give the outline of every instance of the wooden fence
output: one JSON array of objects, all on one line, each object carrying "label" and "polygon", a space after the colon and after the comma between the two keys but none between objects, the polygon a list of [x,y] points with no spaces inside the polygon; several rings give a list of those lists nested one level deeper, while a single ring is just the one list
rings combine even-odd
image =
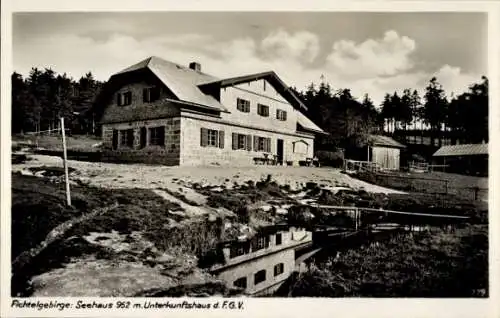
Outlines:
[{"label": "wooden fence", "polygon": [[465,187],[459,187],[451,186],[449,180],[445,179],[429,178],[397,175],[386,173],[375,172],[369,175],[371,175],[372,180],[366,180],[362,178],[359,179],[382,186],[408,192],[412,192],[428,194],[432,194],[437,196],[450,195],[456,195],[466,199],[475,200],[487,200],[488,196],[488,189],[475,186]]},{"label": "wooden fence", "polygon": [[398,224],[411,226],[424,224],[437,226],[461,223],[470,220],[469,216],[442,214],[412,212],[398,211],[363,207],[347,206],[338,206],[314,204],[310,207],[347,212],[352,217],[354,225],[354,229],[357,230],[371,224],[391,221]]},{"label": "wooden fence", "polygon": [[356,160],[344,159],[343,168],[344,171],[355,172],[361,172],[365,171],[374,172],[381,170],[378,164],[373,162],[367,161],[360,161]]}]

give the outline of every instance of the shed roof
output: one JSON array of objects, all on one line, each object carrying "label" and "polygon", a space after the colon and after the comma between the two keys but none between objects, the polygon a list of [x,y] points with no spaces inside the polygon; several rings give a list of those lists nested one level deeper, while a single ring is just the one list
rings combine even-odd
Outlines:
[{"label": "shed roof", "polygon": [[390,137],[381,135],[370,135],[368,139],[370,145],[375,146],[383,147],[400,148],[406,148],[406,146],[402,144]]},{"label": "shed roof", "polygon": [[488,144],[462,144],[460,145],[451,145],[443,146],[436,151],[433,155],[437,157],[440,156],[456,156],[479,155],[488,155]]}]

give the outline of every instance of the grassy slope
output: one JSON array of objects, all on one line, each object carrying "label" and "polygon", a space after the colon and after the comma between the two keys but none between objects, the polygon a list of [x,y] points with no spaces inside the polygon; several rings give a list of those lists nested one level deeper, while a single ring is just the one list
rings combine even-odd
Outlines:
[{"label": "grassy slope", "polygon": [[[56,135],[48,136],[41,136],[39,137],[27,135],[16,135],[12,136],[13,143],[28,144],[33,144],[38,143],[39,147],[51,150],[62,150],[62,143],[61,136]],[[67,149],[71,150],[92,151],[96,149],[93,146],[101,141],[101,139],[94,136],[76,135],[74,136],[67,136],[66,139]]]},{"label": "grassy slope", "polygon": [[[63,185],[51,182],[47,179],[13,174],[12,179],[12,255],[13,259],[22,252],[39,245],[53,228],[66,221],[77,217],[95,208],[118,203],[118,208],[84,222],[74,227],[66,234],[66,238],[75,237],[79,238],[91,232],[106,232],[116,231],[123,234],[129,234],[136,230],[142,232],[144,237],[154,243],[158,255],[153,255],[153,259],[173,247],[186,254],[200,255],[213,248],[222,233],[223,222],[219,219],[209,222],[203,218],[180,223],[184,219],[170,211],[179,211],[179,205],[166,200],[147,189],[108,189],[85,186],[72,186],[72,207],[65,207],[65,197]],[[64,240],[50,246],[18,271],[14,267],[13,293],[25,294],[30,287],[25,284],[32,277],[56,268],[63,268],[72,258],[93,255],[98,259],[117,260],[118,255],[83,242],[81,246],[65,246]],[[138,255],[133,260],[139,262],[146,261],[146,257]]]}]

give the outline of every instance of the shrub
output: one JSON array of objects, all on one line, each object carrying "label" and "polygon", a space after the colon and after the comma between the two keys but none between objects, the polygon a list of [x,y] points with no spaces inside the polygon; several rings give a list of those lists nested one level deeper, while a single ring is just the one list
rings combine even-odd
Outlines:
[{"label": "shrub", "polygon": [[350,249],[335,257],[327,252],[317,254],[311,270],[303,274],[298,282],[292,286],[290,292],[292,296],[351,297],[488,297],[488,239],[486,226],[473,226],[465,229],[460,229],[453,233],[442,231],[423,233],[407,236],[392,237],[376,246],[372,245]]},{"label": "shrub", "polygon": [[315,152],[315,155],[318,159],[321,164],[322,165],[326,166],[330,166],[339,168],[342,167],[344,158],[344,152],[341,150],[333,151],[329,151],[321,150]]}]

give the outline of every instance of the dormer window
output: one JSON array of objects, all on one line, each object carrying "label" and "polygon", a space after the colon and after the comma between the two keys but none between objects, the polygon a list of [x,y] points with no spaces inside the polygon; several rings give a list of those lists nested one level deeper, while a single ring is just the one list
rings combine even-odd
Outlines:
[{"label": "dormer window", "polygon": [[160,97],[160,89],[157,87],[150,87],[148,88],[144,88],[143,91],[143,102],[153,102],[159,99]]},{"label": "dormer window", "polygon": [[132,102],[132,92],[128,91],[127,92],[119,93],[117,95],[117,102],[118,106],[123,106],[130,105]]},{"label": "dormer window", "polygon": [[249,113],[250,111],[250,101],[239,98],[237,98],[237,108],[239,111]]}]

